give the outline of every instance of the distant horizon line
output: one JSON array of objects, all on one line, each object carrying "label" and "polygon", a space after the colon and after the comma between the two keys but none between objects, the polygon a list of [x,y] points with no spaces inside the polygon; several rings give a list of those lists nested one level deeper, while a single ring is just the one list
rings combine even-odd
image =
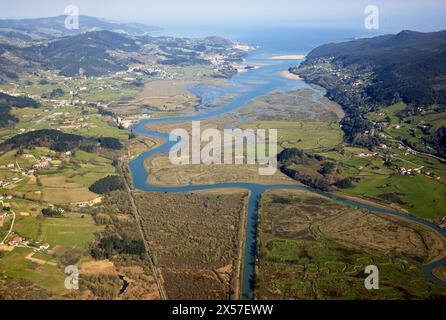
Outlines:
[{"label": "distant horizon line", "polygon": [[[220,29],[227,29],[229,23],[240,23],[240,26],[235,26],[237,30],[263,27],[268,28],[272,27],[279,28],[319,28],[324,29],[329,28],[334,29],[357,30],[363,29],[360,23],[342,23],[347,19],[340,19],[337,21],[328,19],[301,21],[268,20],[250,19],[228,19],[227,21],[221,20],[216,21],[202,20],[201,22],[184,20],[181,21],[169,19],[163,20],[147,21],[151,18],[139,18],[135,19],[127,18],[113,18],[88,14],[80,14],[79,17],[87,17],[114,23],[130,23],[141,24],[152,27],[157,27],[163,29],[159,31],[167,31],[168,28],[183,27],[194,29],[204,26],[213,26]],[[395,34],[406,30],[424,33],[446,31],[446,25],[441,27],[433,27],[424,29],[405,26],[400,26],[391,25],[384,26],[377,30],[376,35]],[[49,18],[65,17],[68,15],[63,13],[58,15],[53,15],[18,17],[0,17],[0,20],[35,20]],[[234,28],[233,24],[229,27]]]}]

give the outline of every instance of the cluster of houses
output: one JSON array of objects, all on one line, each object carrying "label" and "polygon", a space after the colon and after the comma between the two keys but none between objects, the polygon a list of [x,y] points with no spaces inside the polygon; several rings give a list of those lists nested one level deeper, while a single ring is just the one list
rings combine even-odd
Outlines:
[{"label": "cluster of houses", "polygon": [[141,120],[145,119],[149,119],[152,117],[151,116],[147,114],[143,114],[141,115],[137,115],[129,117],[124,119],[120,117],[117,117],[115,120],[118,126],[126,129],[130,128],[133,125],[137,123]]},{"label": "cluster of houses", "polygon": [[[440,181],[442,177],[437,176],[434,174],[430,172],[423,170],[425,166],[422,166],[418,168],[408,168],[402,167],[398,168],[398,172],[402,175],[411,175],[411,176],[419,174],[423,174],[429,177],[438,181]],[[377,153],[375,152],[373,153],[361,153],[357,154],[358,157],[363,158],[373,157],[377,157],[381,156]],[[407,149],[406,156],[410,153],[414,153],[414,151],[410,149]],[[384,145],[380,146],[384,149],[388,148],[388,146]],[[404,147],[400,145],[399,148],[404,148]],[[392,154],[391,157],[393,157]],[[359,168],[362,169],[362,167]]]},{"label": "cluster of houses", "polygon": [[14,197],[11,195],[3,194],[5,195],[0,195],[0,201],[6,200],[10,200]]},{"label": "cluster of houses", "polygon": [[33,245],[37,245],[37,247],[35,246],[31,246],[29,240],[27,240],[19,235],[15,234],[14,234],[11,239],[8,243],[9,246],[14,247],[20,247],[31,248],[35,250],[36,251],[46,252],[50,248],[50,244],[46,243],[40,244],[38,243]]},{"label": "cluster of houses", "polygon": [[[34,175],[36,170],[39,169],[48,168],[53,160],[51,157],[42,156],[37,162],[33,164],[32,168],[28,169],[29,168],[21,168],[17,162],[16,164],[12,163],[2,166],[5,168],[9,169],[13,172],[18,173],[23,177],[30,176]],[[16,176],[8,180],[9,181],[4,180],[0,180],[0,187],[6,187],[12,184],[17,183],[24,179]],[[24,154],[23,157],[29,159],[35,160],[34,156],[30,154]],[[4,200],[1,198],[0,196],[0,200]]]},{"label": "cluster of houses", "polygon": [[27,246],[29,245],[29,241],[25,240],[25,239],[18,235],[13,235],[11,239],[8,244],[11,246]]},{"label": "cluster of houses", "polygon": [[[155,64],[147,66],[137,65],[131,66],[125,71],[117,71],[114,75],[120,78],[127,75],[131,74],[135,74],[137,76],[141,76],[146,75],[155,76],[160,79],[173,79],[173,74],[171,74],[159,66]],[[131,77],[127,77],[121,79],[127,81],[133,81],[136,79]],[[113,90],[119,90],[119,88],[114,88],[108,85],[105,85],[104,88],[108,87]]]},{"label": "cluster of houses", "polygon": [[429,177],[438,181],[442,180],[441,179],[441,177],[437,176],[434,174],[430,172],[422,170],[425,168],[423,166],[418,168],[413,169],[407,168],[402,167],[398,170],[401,175],[409,175],[424,174]]},{"label": "cluster of houses", "polygon": [[98,197],[90,201],[81,202],[75,203],[76,206],[80,208],[85,208],[92,207],[96,205],[101,203],[103,199],[103,197]]},{"label": "cluster of houses", "polygon": [[421,174],[422,172],[421,170],[425,167],[422,167],[414,169],[407,168],[401,167],[399,170],[400,174],[405,175],[410,175]]},{"label": "cluster of houses", "polygon": [[358,156],[361,158],[369,157],[373,157],[377,156],[377,153],[360,153]]},{"label": "cluster of houses", "polygon": [[38,162],[33,165],[34,170],[35,169],[39,169],[46,168],[50,166],[53,159],[49,157],[43,156],[42,156]]},{"label": "cluster of houses", "polygon": [[[2,168],[6,168],[15,173],[20,173],[23,177],[29,175],[33,175],[35,170],[31,169],[23,169],[17,164],[11,163],[9,164],[0,166],[0,170]],[[0,187],[6,187],[12,184],[20,182],[24,178],[20,178],[16,176],[8,180],[7,182],[6,180],[0,180]]]},{"label": "cluster of houses", "polygon": [[[78,120],[68,121],[69,122],[65,121],[65,125],[60,126],[59,125],[58,130],[62,131],[65,129],[72,129],[76,130],[81,129],[86,129],[90,128],[90,126],[88,122],[82,122],[79,118]],[[84,119],[85,121],[85,118],[81,118]]]}]

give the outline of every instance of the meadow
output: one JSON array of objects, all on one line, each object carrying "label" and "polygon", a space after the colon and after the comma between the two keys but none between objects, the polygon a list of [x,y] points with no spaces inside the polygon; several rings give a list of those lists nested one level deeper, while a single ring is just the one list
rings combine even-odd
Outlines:
[{"label": "meadow", "polygon": [[8,277],[24,279],[28,280],[35,284],[56,294],[65,294],[69,291],[65,288],[64,283],[66,276],[62,270],[56,266],[47,263],[41,264],[32,261],[26,258],[29,254],[33,253],[32,249],[22,248],[16,248],[12,251],[5,254],[0,260],[0,271]]},{"label": "meadow", "polygon": [[[91,215],[78,213],[65,213],[63,217],[57,218],[39,217],[41,207],[34,202],[22,200],[13,201],[13,208],[18,214],[13,231],[35,246],[45,243],[51,244],[49,252],[39,252],[35,253],[29,248],[15,248],[9,252],[3,252],[0,261],[0,274],[15,279],[24,279],[29,281],[34,285],[47,290],[52,294],[58,296],[70,293],[65,287],[64,283],[66,276],[64,272],[65,265],[69,256],[81,258],[89,255],[89,246],[94,239],[96,233],[102,231],[103,227],[96,224]],[[28,210],[29,215],[23,216],[19,214]]]},{"label": "meadow", "polygon": [[260,129],[277,129],[278,133],[279,146],[278,150],[279,152],[287,148],[297,148],[305,150],[319,150],[337,145],[342,142],[342,132],[340,131],[338,123],[314,122],[273,121],[262,121],[260,122],[253,122],[243,126],[243,129],[251,129],[255,130]]},{"label": "meadow", "polygon": [[[39,170],[32,176],[19,177],[24,180],[8,186],[8,192],[19,197],[24,197],[28,199],[43,201],[56,204],[82,202],[92,200],[99,196],[87,190],[94,182],[111,174],[115,174],[116,170],[111,160],[97,153],[88,153],[79,149],[71,155],[58,154],[46,148],[23,149],[23,153],[18,155],[15,151],[6,152],[0,159],[0,165],[14,164],[18,163],[22,169],[31,169],[33,164],[43,156],[53,158],[50,166]],[[8,169],[0,169],[0,179],[10,179],[18,174]]]},{"label": "meadow", "polygon": [[[436,298],[444,295],[443,289],[430,283],[421,273],[418,265],[437,258],[445,253],[445,244],[443,239],[433,232],[419,225],[372,213],[352,207],[339,204],[325,198],[300,191],[275,190],[263,195],[261,200],[258,233],[259,231],[258,254],[255,295],[257,299],[414,299]],[[364,286],[364,271],[366,265],[376,265],[380,272],[380,290],[367,290]]]}]

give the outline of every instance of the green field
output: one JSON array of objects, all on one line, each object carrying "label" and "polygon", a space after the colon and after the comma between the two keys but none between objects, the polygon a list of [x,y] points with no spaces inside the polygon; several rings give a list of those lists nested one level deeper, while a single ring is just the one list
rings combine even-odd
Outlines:
[{"label": "green field", "polygon": [[[62,258],[65,253],[76,251],[79,256],[89,256],[88,248],[95,238],[95,233],[103,230],[103,226],[97,226],[91,215],[76,213],[65,213],[63,217],[57,218],[39,217],[38,215],[42,208],[39,204],[35,202],[18,199],[12,201],[15,212],[29,212],[30,216],[22,216],[18,215],[13,229],[14,233],[29,241],[31,245],[38,246],[43,243],[50,243],[50,249],[57,247],[60,248],[55,255],[39,252],[35,253],[29,258],[26,257],[34,251],[32,249],[22,248],[16,248],[12,251],[3,253],[0,262],[0,273],[10,277],[29,280],[36,285],[46,289],[55,294],[64,294],[69,292],[63,287],[66,276],[63,271],[64,264]],[[37,258],[39,262],[35,261],[30,261]]]},{"label": "green field", "polygon": [[108,123],[99,115],[92,115],[88,120],[88,128],[83,128],[71,130],[66,130],[67,132],[84,136],[101,137],[101,136],[106,137],[114,137],[120,139],[128,139],[128,130],[121,130],[114,126],[112,126]]},{"label": "green field", "polygon": [[[49,94],[56,89],[62,89],[65,93],[57,99],[70,99],[74,97],[69,92],[77,92],[75,99],[91,101],[102,101],[107,102],[116,101],[126,97],[133,97],[138,93],[137,89],[126,85],[127,82],[118,78],[109,77],[84,79],[82,78],[68,78],[59,75],[53,72],[47,72],[43,71],[38,75],[25,75],[20,78],[19,83],[14,85],[8,84],[3,84],[0,88],[11,89],[19,87],[21,91],[33,95],[41,96],[45,94]],[[48,83],[40,82],[45,79]],[[85,88],[85,90],[78,90],[81,88]]]},{"label": "green field", "polygon": [[339,123],[313,122],[302,122],[280,121],[263,121],[259,122],[254,122],[242,127],[245,129],[278,129],[278,138],[280,146],[279,152],[285,148],[297,148],[307,150],[323,149],[323,148],[336,146],[342,142],[342,132],[339,127]]},{"label": "green field", "polygon": [[64,132],[86,136],[101,137],[101,136],[114,137],[123,139],[127,139],[128,135],[128,131],[119,129],[113,124],[109,123],[107,119],[98,114],[96,108],[84,107],[67,106],[63,107],[59,107],[55,109],[51,108],[27,109],[14,109],[11,113],[21,120],[15,127],[16,130],[43,129],[56,129]]},{"label": "green field", "polygon": [[94,233],[100,231],[102,227],[97,226],[90,215],[83,215],[76,213],[68,213],[62,218],[44,218],[41,224],[41,234],[39,238],[42,242],[47,242],[51,244],[63,246],[67,248],[72,248],[87,249],[89,244],[94,240]]},{"label": "green field", "polygon": [[421,175],[411,176],[397,174],[393,174],[389,176],[380,177],[376,176],[367,181],[362,181],[356,184],[354,188],[343,191],[347,194],[354,195],[361,195],[367,197],[375,197],[382,200],[389,200],[395,202],[415,215],[425,218],[441,218],[445,215],[446,201],[446,189],[444,185],[429,178]]},{"label": "green field", "polygon": [[[10,163],[18,163],[22,169],[31,169],[34,163],[43,156],[51,157],[53,161],[49,167],[37,170],[36,177],[23,176],[8,169],[0,169],[0,179],[10,179],[17,177],[23,180],[12,185],[9,190],[4,190],[4,193],[10,193],[18,197],[24,197],[28,199],[46,202],[56,204],[81,202],[96,199],[98,195],[89,191],[88,188],[96,181],[109,175],[115,174],[116,170],[111,160],[97,153],[89,153],[78,150],[71,155],[59,154],[52,151],[46,148],[23,149],[23,154],[19,155],[14,151],[9,152],[0,157],[0,165],[5,166]],[[28,158],[30,154],[35,158]]]},{"label": "green field", "polygon": [[62,168],[61,173],[67,180],[67,182],[73,182],[81,184],[87,187],[91,186],[95,182],[100,179],[108,175],[114,174],[116,170],[115,169],[110,160],[97,154],[88,153],[81,150],[75,152],[74,158],[72,161],[72,165],[67,165]]},{"label": "green field", "polygon": [[0,128],[0,139],[6,139],[18,134],[26,132],[30,130],[53,129],[62,131],[68,133],[76,134],[85,136],[100,137],[113,137],[121,139],[128,139],[128,131],[119,129],[112,121],[110,117],[101,116],[96,108],[85,106],[73,106],[69,105],[65,106],[51,107],[45,105],[39,108],[13,108],[10,113],[20,120],[14,126],[7,128]]},{"label": "green field", "polygon": [[68,292],[64,285],[64,283],[66,276],[63,271],[59,267],[47,264],[40,265],[25,258],[28,254],[32,253],[32,249],[21,248],[17,248],[10,252],[5,254],[3,258],[0,259],[0,271],[10,277],[26,279],[34,283],[39,286],[57,294],[63,294]]},{"label": "green field", "polygon": [[[261,199],[258,230],[259,234],[255,295],[257,299],[337,299],[420,299],[444,296],[443,290],[433,285],[422,274],[418,264],[431,260],[429,249],[423,248],[423,238],[435,239],[440,247],[444,247],[444,241],[429,231],[415,224],[408,224],[394,219],[369,213],[369,212],[297,191],[274,190],[264,194]],[[380,290],[367,290],[364,286],[365,275],[364,270],[367,265],[378,265],[380,286]],[[398,238],[394,238],[393,229],[398,229]]]},{"label": "green field", "polygon": [[[341,193],[354,196],[359,196],[383,202],[394,203],[414,215],[428,219],[440,219],[445,215],[446,201],[446,187],[444,183],[446,179],[446,166],[438,160],[422,155],[416,155],[397,148],[393,148],[375,153],[365,149],[344,147],[342,154],[335,150],[319,153],[331,161],[338,162],[338,175],[342,178],[350,178],[355,180],[352,188],[337,190]],[[398,168],[415,169],[422,168],[423,172],[412,175],[401,175]],[[300,165],[296,168],[315,175],[319,167],[313,168],[308,165]],[[392,156],[390,164],[384,165],[384,156]],[[359,157],[361,153],[367,154],[372,156]]]},{"label": "green field", "polygon": [[73,248],[86,249],[88,245],[94,238],[94,233],[102,229],[98,226],[97,226],[90,215],[83,215],[76,213],[67,213],[61,218],[40,218],[36,219],[35,217],[17,217],[16,223],[14,227],[13,231],[28,239],[32,238],[34,242],[49,243],[53,247],[57,245],[67,248]]},{"label": "green field", "polygon": [[[446,126],[446,112],[441,110],[437,110],[435,105],[425,108],[417,114],[411,115],[405,114],[404,112],[408,106],[403,103],[399,103],[382,109],[378,112],[370,113],[366,115],[367,118],[376,122],[385,124],[384,133],[399,141],[404,139],[415,145],[419,148],[428,152],[432,152],[434,150],[427,149],[425,145],[421,143],[421,139],[436,131],[439,127]],[[420,127],[426,125],[432,126],[427,133],[422,131]]]}]

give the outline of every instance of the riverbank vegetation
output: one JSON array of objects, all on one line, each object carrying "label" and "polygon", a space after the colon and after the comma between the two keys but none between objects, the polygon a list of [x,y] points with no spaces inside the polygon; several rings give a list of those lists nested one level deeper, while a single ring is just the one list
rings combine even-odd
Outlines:
[{"label": "riverbank vegetation", "polygon": [[246,206],[247,193],[243,191],[231,190],[180,194],[135,193],[135,200],[144,223],[144,227],[150,236],[151,244],[154,250],[156,264],[161,270],[167,292],[170,299],[225,299],[233,296],[238,286],[238,280],[239,247],[242,243],[244,235],[242,230]]},{"label": "riverbank vegetation", "polygon": [[[445,242],[439,235],[423,226],[413,223],[409,223],[397,218],[371,213],[365,210],[339,204],[325,198],[301,191],[274,190],[263,195],[260,203],[258,253],[255,295],[257,299],[433,299],[444,297],[443,289],[434,285],[421,273],[420,264],[425,264],[445,255]],[[367,290],[364,286],[365,275],[364,270],[367,265],[375,265],[379,268],[380,290]]]}]

